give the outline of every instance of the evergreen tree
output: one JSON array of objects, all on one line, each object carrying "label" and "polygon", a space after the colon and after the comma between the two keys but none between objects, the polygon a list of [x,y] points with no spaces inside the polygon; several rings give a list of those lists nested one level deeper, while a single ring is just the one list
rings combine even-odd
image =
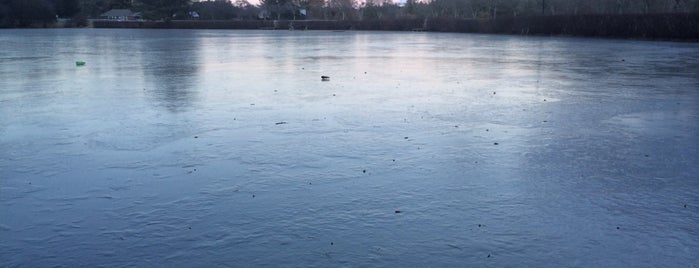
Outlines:
[{"label": "evergreen tree", "polygon": [[73,16],[80,12],[80,5],[78,0],[53,0],[53,5],[55,13],[60,17],[68,18]]},{"label": "evergreen tree", "polygon": [[4,0],[0,6],[0,8],[7,9],[4,11],[0,10],[0,12],[5,12],[7,17],[4,18],[0,17],[0,20],[4,20],[8,25],[6,26],[17,26],[24,27],[29,26],[35,23],[42,23],[45,25],[56,20],[56,14],[53,7],[53,3],[46,0]]},{"label": "evergreen tree", "polygon": [[132,7],[131,4],[132,1],[130,0],[112,0],[108,2],[111,9],[129,9]]},{"label": "evergreen tree", "polygon": [[189,8],[190,0],[136,0],[135,3],[135,7],[137,10],[142,12],[144,18],[156,20],[161,19],[171,19],[179,15],[184,16],[188,9]]},{"label": "evergreen tree", "polygon": [[237,9],[232,3],[226,0],[217,0],[213,1],[208,1],[194,2],[192,5],[192,10],[196,11],[200,16],[201,19],[223,20],[230,19],[236,17]]}]

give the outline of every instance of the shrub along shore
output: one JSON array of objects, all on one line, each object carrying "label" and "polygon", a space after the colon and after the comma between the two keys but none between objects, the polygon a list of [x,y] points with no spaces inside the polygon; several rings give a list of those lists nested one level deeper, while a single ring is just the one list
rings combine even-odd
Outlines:
[{"label": "shrub along shore", "polygon": [[413,31],[502,34],[531,35],[543,35],[645,39],[654,40],[699,41],[699,13],[678,13],[677,14],[607,15],[568,15],[520,17],[489,19],[456,19],[446,18],[371,20],[213,20],[132,21],[114,21],[100,20],[92,21],[92,28],[147,28],[170,29],[268,29],[291,30],[371,30],[394,31]]}]

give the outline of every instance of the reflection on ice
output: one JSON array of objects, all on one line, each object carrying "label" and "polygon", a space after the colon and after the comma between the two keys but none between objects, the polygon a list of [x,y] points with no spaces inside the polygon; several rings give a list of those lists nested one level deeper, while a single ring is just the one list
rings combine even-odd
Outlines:
[{"label": "reflection on ice", "polygon": [[[694,44],[585,39],[421,33],[281,31],[53,30],[4,30],[0,36],[0,235],[0,266],[248,266],[288,264],[298,266],[514,266],[686,266],[697,262],[698,237],[694,231],[698,217],[699,131],[699,47]],[[75,59],[88,63],[77,69]],[[322,74],[333,78],[322,82]]]}]

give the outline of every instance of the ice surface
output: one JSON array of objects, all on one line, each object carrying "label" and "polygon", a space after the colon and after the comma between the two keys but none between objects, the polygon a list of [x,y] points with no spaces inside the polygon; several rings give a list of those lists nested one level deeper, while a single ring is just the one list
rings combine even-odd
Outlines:
[{"label": "ice surface", "polygon": [[[278,265],[299,266],[420,266],[683,267],[699,264],[699,50],[698,44],[591,39],[421,33],[290,31],[205,31],[163,30],[52,29],[46,30],[0,30],[0,267],[31,267],[76,266],[197,267]],[[323,83],[321,75],[332,77]]]}]

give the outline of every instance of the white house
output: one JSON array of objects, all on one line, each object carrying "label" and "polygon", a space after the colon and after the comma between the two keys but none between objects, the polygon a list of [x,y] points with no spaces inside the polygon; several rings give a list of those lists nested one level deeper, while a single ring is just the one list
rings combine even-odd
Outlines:
[{"label": "white house", "polygon": [[140,20],[141,18],[141,13],[139,12],[134,13],[129,9],[112,9],[100,15],[100,19],[113,20],[123,21],[134,20]]}]

